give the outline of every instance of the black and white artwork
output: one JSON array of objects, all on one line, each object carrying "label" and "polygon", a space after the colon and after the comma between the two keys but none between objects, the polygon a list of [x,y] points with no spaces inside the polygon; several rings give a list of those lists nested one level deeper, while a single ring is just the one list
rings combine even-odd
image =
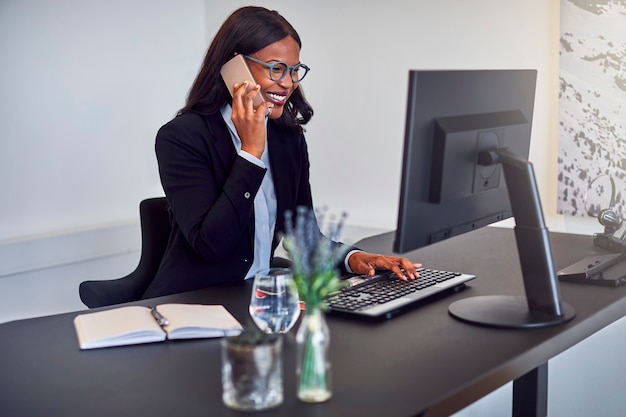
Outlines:
[{"label": "black and white artwork", "polygon": [[577,216],[594,215],[613,204],[613,209],[624,218],[626,214],[626,127],[626,0],[561,0],[559,122],[558,186],[558,213]]}]

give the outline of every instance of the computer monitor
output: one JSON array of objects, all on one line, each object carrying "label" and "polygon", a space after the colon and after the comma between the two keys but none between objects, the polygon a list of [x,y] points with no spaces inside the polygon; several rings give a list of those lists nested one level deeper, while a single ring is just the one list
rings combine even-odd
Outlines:
[{"label": "computer monitor", "polygon": [[449,311],[455,318],[472,323],[511,328],[547,326],[565,322],[574,316],[574,309],[561,301],[548,232],[545,225],[532,165],[528,162],[537,72],[533,70],[410,70],[398,222],[393,251],[403,253],[465,233],[513,216],[516,222],[515,233],[527,297],[492,296],[472,297],[453,303]]}]

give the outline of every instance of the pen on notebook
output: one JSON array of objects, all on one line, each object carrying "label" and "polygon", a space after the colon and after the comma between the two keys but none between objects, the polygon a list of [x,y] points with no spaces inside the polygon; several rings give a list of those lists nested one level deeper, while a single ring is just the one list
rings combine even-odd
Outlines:
[{"label": "pen on notebook", "polygon": [[160,326],[167,326],[169,325],[169,321],[161,314],[157,311],[156,307],[151,307],[151,313],[157,322]]}]

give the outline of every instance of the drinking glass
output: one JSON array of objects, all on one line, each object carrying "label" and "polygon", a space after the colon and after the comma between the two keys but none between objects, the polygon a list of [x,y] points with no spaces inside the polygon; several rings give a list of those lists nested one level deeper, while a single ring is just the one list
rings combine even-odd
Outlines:
[{"label": "drinking glass", "polygon": [[230,408],[238,410],[261,410],[275,407],[283,403],[282,356],[282,337],[277,337],[253,344],[242,341],[237,338],[226,337],[222,339],[222,367],[223,403]]},{"label": "drinking glass", "polygon": [[298,292],[293,279],[292,271],[287,268],[270,268],[259,271],[255,276],[249,308],[249,312],[253,320],[260,329],[267,333],[285,333],[290,330],[299,317],[300,311]]}]

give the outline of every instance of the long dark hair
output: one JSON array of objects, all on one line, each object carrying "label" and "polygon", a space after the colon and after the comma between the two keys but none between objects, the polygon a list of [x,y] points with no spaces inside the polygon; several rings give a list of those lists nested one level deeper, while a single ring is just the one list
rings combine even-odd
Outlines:
[{"label": "long dark hair", "polygon": [[[223,106],[231,101],[231,97],[220,75],[220,68],[236,53],[250,55],[271,44],[291,36],[301,48],[301,39],[293,26],[276,11],[260,7],[249,6],[238,9],[229,16],[218,31],[207,51],[201,68],[189,92],[185,106],[178,113],[194,112],[206,115],[219,111]],[[282,116],[275,122],[280,126],[299,133],[303,131],[302,125],[306,124],[311,118],[313,114],[313,109],[305,98],[300,86],[293,93],[285,106]]]}]

